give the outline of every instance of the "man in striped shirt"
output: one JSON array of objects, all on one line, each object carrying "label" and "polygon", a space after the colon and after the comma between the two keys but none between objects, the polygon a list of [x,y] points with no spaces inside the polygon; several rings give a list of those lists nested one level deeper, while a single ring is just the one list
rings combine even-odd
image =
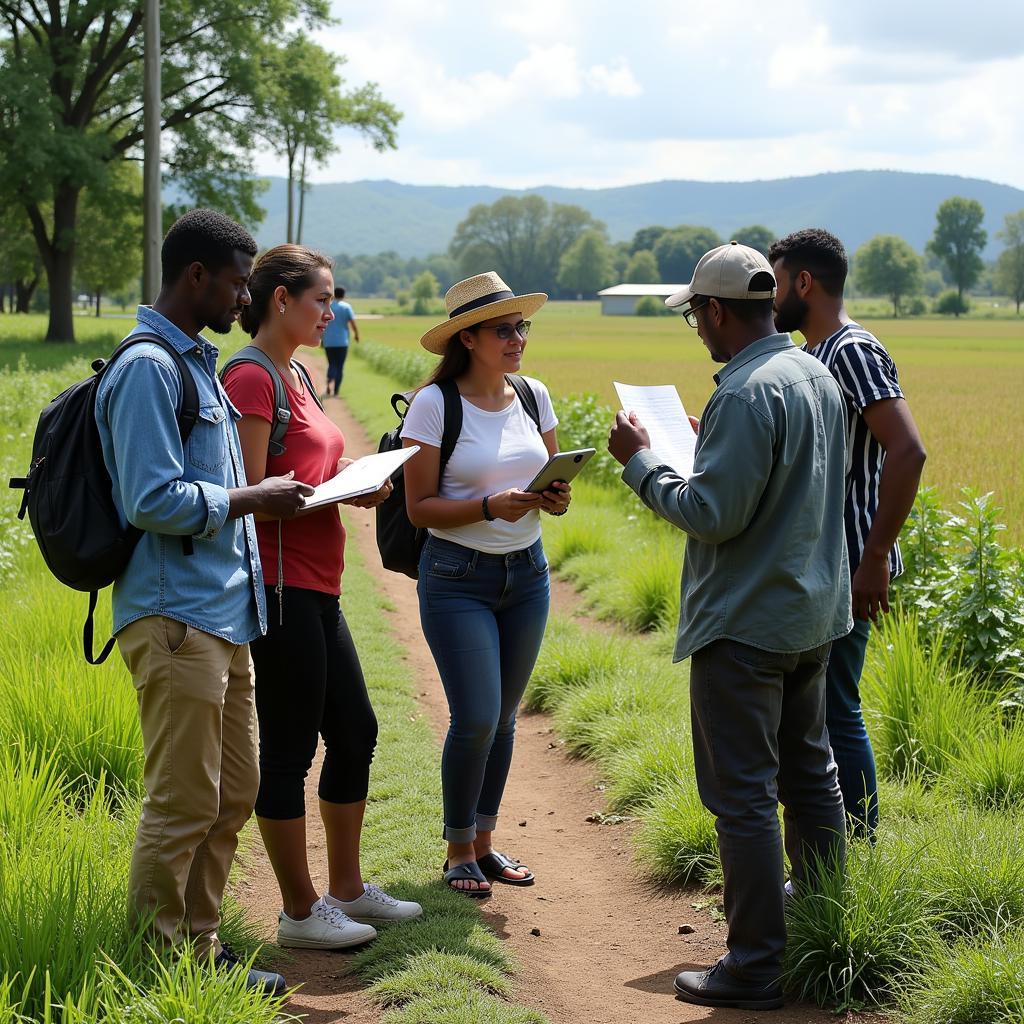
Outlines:
[{"label": "man in striped shirt", "polygon": [[802,332],[805,350],[821,360],[834,376],[845,398],[847,413],[847,490],[845,528],[850,564],[854,625],[852,632],[832,645],[826,682],[826,719],[847,814],[854,834],[872,836],[878,821],[877,787],[874,757],[862,714],[859,691],[870,627],[880,612],[889,612],[889,582],[903,570],[897,537],[913,506],[926,454],[915,423],[898,381],[897,368],[882,342],[847,316],[842,295],[848,270],[847,254],[838,238],[823,229],[804,229],[775,242],[768,253],[778,284],[774,308],[778,332]]}]

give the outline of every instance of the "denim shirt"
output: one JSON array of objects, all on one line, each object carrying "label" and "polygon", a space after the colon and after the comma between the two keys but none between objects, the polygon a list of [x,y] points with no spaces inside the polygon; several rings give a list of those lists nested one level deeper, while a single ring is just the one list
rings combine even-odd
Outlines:
[{"label": "denim shirt", "polygon": [[[132,334],[142,331],[160,334],[182,354],[195,379],[199,400],[199,417],[183,451],[176,415],[181,399],[181,379],[169,356],[155,344],[140,343],[121,355],[100,384],[95,412],[105,463],[113,481],[113,497],[122,520],[145,530],[123,574],[114,583],[112,599],[115,634],[136,619],[153,614],[170,617],[239,645],[259,637],[266,629],[265,599],[253,517],[229,518],[228,489],[246,486],[235,421],[240,417],[215,376],[218,350],[203,338],[193,339],[152,308],[140,305]],[[185,555],[181,537],[192,536],[194,553]]]},{"label": "denim shirt", "polygon": [[628,461],[622,477],[649,507],[688,535],[681,582],[681,608],[674,660],[679,661],[717,639],[727,638],[767,651],[793,653],[811,650],[848,633],[852,626],[849,574],[844,525],[845,491],[845,406],[835,379],[818,360],[794,347],[788,334],[764,337],[739,353],[715,376],[717,386],[701,417],[693,475],[686,481],[645,448]]}]

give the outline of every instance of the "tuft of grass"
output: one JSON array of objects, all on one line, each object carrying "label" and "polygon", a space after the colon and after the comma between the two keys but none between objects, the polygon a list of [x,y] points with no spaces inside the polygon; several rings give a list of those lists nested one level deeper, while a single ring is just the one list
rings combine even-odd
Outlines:
[{"label": "tuft of grass", "polygon": [[694,779],[684,777],[668,786],[655,796],[649,806],[635,840],[638,855],[653,877],[666,883],[712,885],[721,880],[717,834],[714,817],[702,805]]},{"label": "tuft of grass", "polygon": [[841,1010],[883,1005],[895,999],[903,986],[911,983],[929,968],[939,944],[933,928],[934,916],[914,865],[917,852],[898,844],[872,846],[864,843],[849,848],[846,875],[833,869],[821,870],[817,891],[799,896],[787,908],[787,939],[784,976],[786,987],[796,998],[813,1000],[820,1005],[833,1004]]},{"label": "tuft of grass", "polygon": [[1002,808],[1024,804],[1024,718],[1018,718],[1006,729],[997,721],[988,729],[966,738],[963,749],[950,768],[950,788],[952,792],[966,793],[974,802],[983,807]]},{"label": "tuft of grass", "polygon": [[686,713],[687,701],[685,692],[671,676],[652,677],[636,669],[628,669],[619,674],[608,675],[583,688],[572,691],[558,707],[555,713],[555,723],[572,753],[602,760],[618,754],[626,747],[635,745],[648,735],[653,723],[681,720]]},{"label": "tuft of grass", "polygon": [[639,662],[638,653],[622,643],[620,636],[592,633],[565,619],[554,619],[549,625],[545,640],[524,697],[526,705],[531,710],[550,711],[560,705],[569,695],[603,677],[621,674]]},{"label": "tuft of grass", "polygon": [[632,811],[648,807],[656,797],[673,785],[693,777],[694,769],[691,737],[687,729],[678,725],[647,733],[638,743],[615,754],[609,759],[604,771],[608,780],[607,796],[610,807],[616,811]]},{"label": "tuft of grass", "polygon": [[943,775],[964,754],[971,738],[988,732],[996,716],[997,699],[978,684],[956,658],[943,650],[941,640],[928,648],[922,644],[915,619],[894,614],[886,619],[877,642],[871,645],[862,684],[863,702],[873,723],[872,738],[882,774],[899,779],[918,776],[929,782]]},{"label": "tuft of grass", "polygon": [[379,1005],[387,1007],[403,1005],[415,999],[429,999],[441,993],[465,994],[474,987],[493,996],[509,997],[511,986],[506,976],[495,968],[472,957],[441,953],[437,950],[429,950],[410,958],[404,968],[384,975],[370,986],[370,995]]},{"label": "tuft of grass", "polygon": [[962,941],[939,954],[916,983],[906,991],[901,1001],[904,1021],[908,1024],[1017,1024],[1024,1019],[1024,932],[1018,931],[977,944]]},{"label": "tuft of grass", "polygon": [[1024,816],[950,806],[946,812],[918,825],[917,839],[922,848],[915,869],[919,886],[934,911],[936,927],[945,935],[960,938],[1000,932],[1024,926],[1024,851],[1020,839]]},{"label": "tuft of grass", "polygon": [[389,1010],[382,1016],[382,1024],[545,1024],[546,1018],[535,1011],[511,1005],[474,987],[461,991],[444,991]]}]

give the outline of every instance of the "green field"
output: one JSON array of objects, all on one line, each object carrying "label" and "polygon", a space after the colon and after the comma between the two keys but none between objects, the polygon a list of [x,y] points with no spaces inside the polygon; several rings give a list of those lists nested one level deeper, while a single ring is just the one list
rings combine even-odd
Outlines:
[{"label": "green field", "polygon": [[[949,505],[964,485],[995,492],[997,501],[1005,506],[1010,540],[1024,543],[1024,461],[1024,415],[1020,412],[1024,390],[1024,320],[960,319],[865,320],[863,324],[888,346],[898,365],[904,387],[929,451],[924,482],[937,488]],[[688,411],[698,415],[714,387],[712,375],[716,369],[696,335],[679,317],[601,317],[597,303],[551,302],[536,316],[523,371],[542,378],[555,396],[582,391],[595,392],[605,404],[614,405],[613,379],[638,384],[675,383]],[[425,317],[392,316],[363,322],[362,338],[400,348],[419,349],[418,339],[435,321]]]}]

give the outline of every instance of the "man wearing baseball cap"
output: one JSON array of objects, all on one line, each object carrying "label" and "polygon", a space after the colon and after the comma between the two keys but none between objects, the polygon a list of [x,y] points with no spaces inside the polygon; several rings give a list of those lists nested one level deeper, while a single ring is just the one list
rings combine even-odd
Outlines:
[{"label": "man wearing baseball cap", "polygon": [[689,285],[665,301],[680,312],[722,367],[699,426],[693,474],[686,480],[652,453],[647,432],[634,413],[619,412],[609,438],[609,451],[624,467],[623,478],[649,507],[687,534],[675,661],[690,659],[690,698],[696,779],[702,802],[716,817],[728,928],[726,956],[709,970],[681,972],[674,983],[679,998],[703,1005],[772,1010],[784,1003],[780,983],[785,942],[783,848],[777,817],[778,802],[785,807],[785,841],[797,893],[811,885],[819,865],[841,868],[846,851],[843,806],[825,724],[825,672],[831,642],[852,628],[843,510],[845,498],[845,411],[840,391],[828,370],[773,327],[776,282],[767,260],[754,249],[732,242],[703,255]]}]

